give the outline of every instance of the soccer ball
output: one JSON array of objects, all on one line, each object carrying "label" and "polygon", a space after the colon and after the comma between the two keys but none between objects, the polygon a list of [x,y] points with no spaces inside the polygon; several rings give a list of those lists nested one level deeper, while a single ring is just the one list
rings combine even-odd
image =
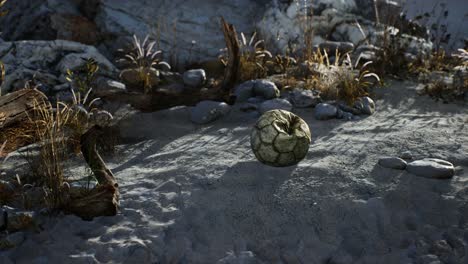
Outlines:
[{"label": "soccer ball", "polygon": [[283,110],[272,110],[265,113],[261,116],[252,130],[250,140],[252,149],[257,159],[267,165],[278,167],[284,167],[296,164],[304,158],[308,152],[311,139],[310,129],[305,121],[293,113]]}]

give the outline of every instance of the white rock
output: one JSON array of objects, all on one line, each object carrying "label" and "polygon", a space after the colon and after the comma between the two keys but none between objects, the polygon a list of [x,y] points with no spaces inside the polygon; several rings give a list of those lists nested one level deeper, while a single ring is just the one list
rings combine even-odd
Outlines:
[{"label": "white rock", "polygon": [[183,76],[183,80],[186,85],[192,87],[201,87],[206,81],[206,74],[204,70],[202,69],[192,69],[194,70],[189,70],[184,73]]},{"label": "white rock", "polygon": [[453,177],[455,170],[453,164],[447,161],[439,159],[429,158],[419,160],[408,163],[406,170],[414,175],[429,178],[441,179],[445,179]]}]

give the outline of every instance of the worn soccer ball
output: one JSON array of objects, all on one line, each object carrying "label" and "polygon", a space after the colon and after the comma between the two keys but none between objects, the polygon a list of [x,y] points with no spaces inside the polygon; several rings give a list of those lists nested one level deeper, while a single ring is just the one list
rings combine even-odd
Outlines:
[{"label": "worn soccer ball", "polygon": [[311,135],[310,130],[306,122],[298,116],[290,112],[283,110],[272,110],[265,113],[261,116],[252,130],[250,140],[252,149],[257,159],[267,165],[278,167],[284,167],[296,164],[304,158],[308,152],[311,141]]}]

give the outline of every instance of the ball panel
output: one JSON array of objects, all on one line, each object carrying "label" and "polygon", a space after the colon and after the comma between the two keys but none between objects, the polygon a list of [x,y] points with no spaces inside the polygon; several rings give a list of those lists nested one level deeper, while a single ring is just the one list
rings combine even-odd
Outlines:
[{"label": "ball panel", "polygon": [[275,128],[274,126],[270,125],[269,125],[265,127],[260,131],[260,137],[263,143],[271,144],[279,133]]},{"label": "ball panel", "polygon": [[266,162],[273,163],[275,162],[279,154],[274,150],[272,145],[261,144],[261,145],[258,151],[259,156]]},{"label": "ball panel", "polygon": [[297,162],[293,153],[291,152],[289,153],[284,153],[280,154],[280,155],[277,161],[277,164],[282,167],[287,166],[293,165],[297,163]]},{"label": "ball panel", "polygon": [[281,153],[285,153],[293,151],[297,143],[297,138],[293,136],[289,135],[285,133],[279,133],[274,142],[274,146],[277,151]]},{"label": "ball panel", "polygon": [[251,148],[255,151],[259,149],[262,142],[261,142],[259,133],[257,129],[253,129],[251,133],[250,139],[251,147]]}]

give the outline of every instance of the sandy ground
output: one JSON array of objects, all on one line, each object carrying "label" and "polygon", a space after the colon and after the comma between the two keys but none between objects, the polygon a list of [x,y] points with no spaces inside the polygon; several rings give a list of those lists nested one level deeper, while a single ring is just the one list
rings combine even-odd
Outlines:
[{"label": "sandy ground", "polygon": [[[416,94],[416,84],[394,82],[376,94],[377,113],[361,120],[348,122],[340,120],[318,121],[313,118],[313,109],[294,111],[310,125],[313,141],[306,159],[296,166],[285,168],[267,167],[256,161],[250,148],[249,137],[250,129],[256,120],[255,116],[234,110],[226,117],[206,126],[196,126],[190,123],[187,108],[181,107],[155,113],[138,115],[123,124],[124,144],[119,146],[115,157],[106,158],[121,186],[121,212],[116,217],[103,217],[87,223],[72,215],[45,220],[43,233],[28,234],[25,242],[15,249],[0,253],[0,263],[64,263],[336,263],[430,263],[425,261],[438,258],[444,263],[468,263],[468,106],[457,104],[444,104]],[[380,156],[397,156],[408,149],[416,158],[435,157],[446,159],[457,166],[456,175],[450,180],[436,180],[417,177],[402,171],[383,168],[376,164]],[[14,154],[6,164],[10,171],[17,169]],[[79,174],[83,167],[73,166],[69,171]]]}]

